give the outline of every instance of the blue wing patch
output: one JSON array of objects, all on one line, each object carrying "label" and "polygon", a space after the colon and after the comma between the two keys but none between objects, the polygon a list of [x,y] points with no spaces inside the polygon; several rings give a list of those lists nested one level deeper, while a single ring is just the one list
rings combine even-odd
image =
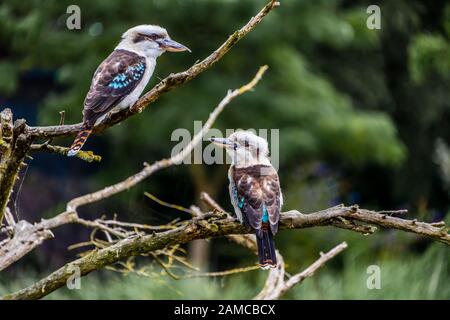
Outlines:
[{"label": "blue wing patch", "polygon": [[239,200],[237,189],[236,187],[233,187],[233,195],[235,202],[240,209],[242,209],[244,205],[245,201],[245,198],[243,197],[242,196]]},{"label": "blue wing patch", "polygon": [[128,86],[129,85],[133,82],[141,79],[145,71],[145,64],[143,63],[138,63],[138,64],[131,66],[129,66],[125,72],[120,73],[116,75],[113,79],[108,85],[108,87],[115,89],[121,89]]},{"label": "blue wing patch", "polygon": [[267,223],[269,220],[269,216],[268,211],[265,205],[263,203],[263,212],[262,221],[263,223]]}]

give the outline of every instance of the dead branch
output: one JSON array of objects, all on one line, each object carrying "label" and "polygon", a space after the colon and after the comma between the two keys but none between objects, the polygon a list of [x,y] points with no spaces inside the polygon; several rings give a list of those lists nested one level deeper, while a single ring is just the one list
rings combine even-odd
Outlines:
[{"label": "dead branch", "polygon": [[26,155],[29,150],[31,143],[30,137],[22,133],[24,129],[25,124],[23,120],[18,120],[14,125],[12,112],[8,107],[0,113],[1,130],[0,143],[1,147],[0,174],[0,225],[3,220],[4,213],[8,203],[21,166]]},{"label": "dead branch", "polygon": [[[245,234],[243,235],[227,235],[226,237],[237,244],[242,246],[256,253],[257,252],[256,239],[255,234]],[[226,213],[226,211],[213,199],[211,197],[208,193],[202,192],[200,196],[200,200],[202,200],[211,210],[219,212]],[[227,214],[231,219],[231,215],[227,213]]]},{"label": "dead branch", "polygon": [[170,208],[187,213],[191,215],[193,214],[191,210],[175,204],[171,204],[167,202],[161,200],[152,194],[148,193],[149,192],[144,192],[144,195],[161,205],[166,207]]},{"label": "dead branch", "polygon": [[[136,102],[134,106],[121,112],[116,113],[112,115],[94,129],[94,133],[103,132],[106,128],[123,121],[133,115],[141,112],[151,103],[157,100],[163,94],[174,89],[198,76],[200,74],[208,69],[221,59],[233,46],[255,28],[270,11],[279,5],[277,1],[271,0],[258,14],[250,19],[243,27],[236,31],[217,49],[207,57],[184,71],[170,75],[156,85]],[[74,135],[80,131],[82,123],[58,126],[45,126],[35,127],[27,126],[24,131],[34,139],[45,138],[60,137]]]},{"label": "dead branch", "polygon": [[197,278],[202,277],[221,277],[239,273],[243,273],[251,271],[259,270],[261,268],[258,266],[248,266],[250,267],[236,268],[232,269],[223,271],[211,272],[197,273],[193,273],[189,274],[179,277],[181,279]]},{"label": "dead branch", "polygon": [[277,250],[277,259],[279,259],[279,264],[277,268],[270,270],[269,274],[264,287],[258,295],[253,299],[262,300],[274,300],[278,299],[289,290],[296,285],[300,283],[307,278],[313,276],[316,271],[323,266],[328,261],[344,250],[347,246],[346,242],[343,242],[324,254],[322,252],[320,258],[303,271],[290,277],[287,281],[285,280],[286,274],[284,260]]}]

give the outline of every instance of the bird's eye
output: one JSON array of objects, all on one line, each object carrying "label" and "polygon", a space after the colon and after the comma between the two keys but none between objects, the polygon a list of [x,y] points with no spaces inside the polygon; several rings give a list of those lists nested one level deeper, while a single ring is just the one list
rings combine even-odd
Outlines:
[{"label": "bird's eye", "polygon": [[149,38],[153,40],[156,40],[161,37],[157,34],[154,33],[150,35]]}]

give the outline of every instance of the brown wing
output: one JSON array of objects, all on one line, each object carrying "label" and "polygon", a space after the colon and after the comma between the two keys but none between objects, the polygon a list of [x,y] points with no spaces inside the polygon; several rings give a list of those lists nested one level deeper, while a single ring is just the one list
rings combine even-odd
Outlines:
[{"label": "brown wing", "polygon": [[133,91],[142,79],[146,67],[145,58],[133,52],[125,50],[114,50],[102,63],[95,72],[90,89],[85,99],[84,105],[83,116],[84,123],[89,126],[93,126],[98,118],[116,106],[129,94]]},{"label": "brown wing", "polygon": [[235,168],[234,172],[235,196],[235,202],[243,214],[244,221],[257,230],[261,229],[262,223],[269,223],[273,234],[277,232],[281,204],[280,199],[280,186],[278,176],[274,168],[270,166],[264,166],[261,165],[244,168]]},{"label": "brown wing", "polygon": [[262,176],[262,183],[261,187],[263,191],[263,194],[265,207],[268,213],[268,216],[271,228],[273,234],[277,234],[276,233],[278,229],[278,224],[280,216],[281,204],[281,191],[279,179],[278,175],[275,169],[271,167],[271,172],[268,172],[268,174]]}]

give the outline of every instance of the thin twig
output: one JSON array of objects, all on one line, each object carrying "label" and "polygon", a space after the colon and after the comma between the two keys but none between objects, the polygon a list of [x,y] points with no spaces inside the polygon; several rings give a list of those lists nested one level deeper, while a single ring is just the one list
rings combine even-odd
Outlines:
[{"label": "thin twig", "polygon": [[[32,144],[31,147],[31,151],[33,152],[42,151],[52,153],[60,154],[66,156],[70,148],[66,147],[50,145],[48,142],[44,142],[46,143],[38,144]],[[80,150],[75,156],[80,159],[89,162],[100,162],[101,160],[101,156],[97,155],[96,155],[91,151],[86,151]]]},{"label": "thin twig", "polygon": [[153,231],[164,230],[168,230],[176,228],[177,227],[171,224],[173,223],[165,224],[167,225],[162,225],[154,226],[145,224],[133,223],[125,222],[114,220],[95,220],[99,223],[107,225],[112,225],[131,228],[142,230],[149,230]]},{"label": "thin twig", "polygon": [[247,266],[249,267],[236,268],[228,270],[222,271],[213,272],[195,273],[180,276],[180,278],[185,279],[191,278],[206,277],[217,277],[226,276],[239,273],[243,273],[251,271],[259,270],[261,266]]},{"label": "thin twig", "polygon": [[211,210],[216,210],[220,212],[225,212],[225,210],[206,192],[202,192],[200,195],[200,200],[202,200],[205,204],[209,206]]},{"label": "thin twig", "polygon": [[[242,246],[254,252],[258,251],[257,250],[256,242],[256,238],[254,234],[245,234],[243,235],[227,235],[226,237],[237,244]],[[220,212],[227,212],[206,192],[202,192],[200,195],[200,199],[212,210]],[[232,215],[227,215],[230,217]]]},{"label": "thin twig", "polygon": [[[73,274],[67,271],[68,266],[79,266],[82,276],[116,262],[134,256],[144,255],[167,247],[172,245],[188,243],[194,240],[229,235],[246,234],[252,231],[233,219],[226,218],[213,221],[215,227],[206,228],[197,222],[191,221],[172,230],[124,239],[72,262],[51,274],[47,277],[27,288],[10,295],[3,297],[9,299],[33,299],[40,298],[65,285],[66,281]],[[433,238],[450,246],[450,235],[441,228],[434,227],[429,224],[417,221],[413,225],[412,221],[381,215],[376,212],[353,207],[337,207],[331,210],[325,210],[306,215],[294,210],[280,214],[280,229],[307,228],[328,225],[332,225],[337,217],[343,217],[366,223],[374,224],[385,227],[402,230]]]},{"label": "thin twig", "polygon": [[261,292],[254,298],[258,300],[273,300],[278,299],[289,290],[309,277],[313,276],[315,272],[342,251],[347,248],[346,242],[343,242],[324,254],[321,254],[320,258],[303,271],[290,277],[286,282],[284,279],[286,275],[284,263],[282,258],[278,253],[277,258],[280,260],[277,268],[271,270],[267,279],[264,287]]},{"label": "thin twig", "polygon": [[162,200],[161,200],[152,194],[148,193],[149,192],[144,192],[144,195],[161,205],[170,208],[175,209],[179,211],[185,212],[191,214],[192,214],[192,211],[179,205],[173,204],[171,204]]}]

